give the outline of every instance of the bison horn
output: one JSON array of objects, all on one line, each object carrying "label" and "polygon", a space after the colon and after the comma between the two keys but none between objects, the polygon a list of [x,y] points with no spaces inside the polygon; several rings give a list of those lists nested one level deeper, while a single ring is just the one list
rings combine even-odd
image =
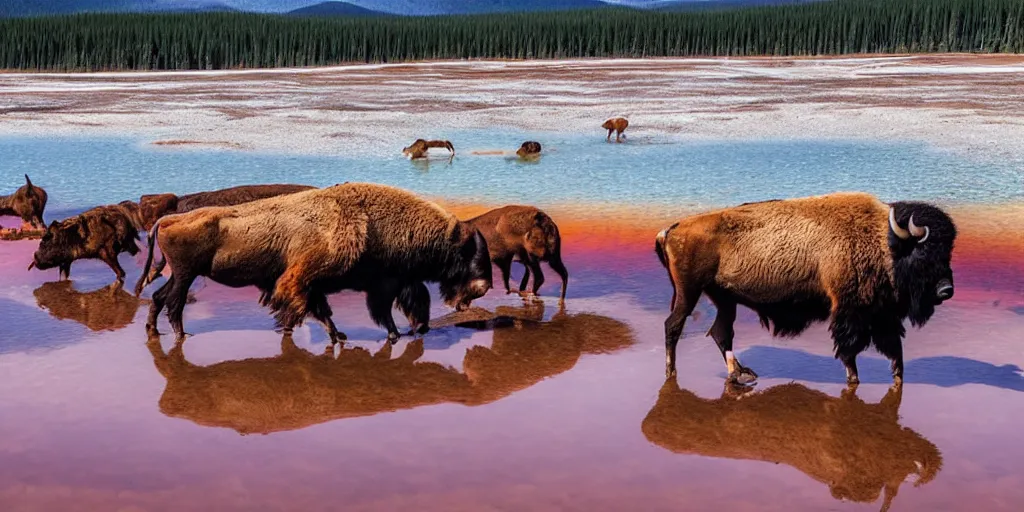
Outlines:
[{"label": "bison horn", "polygon": [[917,226],[914,222],[913,215],[911,215],[908,226],[909,231],[911,235],[915,237],[920,238],[916,243],[922,243],[928,238],[930,234],[930,230],[927,226],[921,227]]},{"label": "bison horn", "polygon": [[894,208],[890,207],[889,218],[889,224],[891,229],[895,235],[901,239],[905,240],[911,237],[911,233],[897,224],[895,217],[895,212]]}]

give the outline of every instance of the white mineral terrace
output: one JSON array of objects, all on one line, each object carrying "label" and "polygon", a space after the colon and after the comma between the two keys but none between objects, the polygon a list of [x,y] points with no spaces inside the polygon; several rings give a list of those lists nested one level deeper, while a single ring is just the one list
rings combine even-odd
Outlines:
[{"label": "white mineral terrace", "polygon": [[166,146],[215,147],[239,150],[309,154],[391,154],[417,137],[443,136],[446,131],[479,128],[501,128],[603,135],[600,125],[607,116],[629,116],[633,138],[651,136],[687,139],[873,139],[919,141],[985,158],[1024,160],[1024,57],[1003,55],[924,55],[844,58],[756,58],[547,61],[486,61],[344,66],[308,69],[67,74],[0,73],[0,135],[120,135]]}]

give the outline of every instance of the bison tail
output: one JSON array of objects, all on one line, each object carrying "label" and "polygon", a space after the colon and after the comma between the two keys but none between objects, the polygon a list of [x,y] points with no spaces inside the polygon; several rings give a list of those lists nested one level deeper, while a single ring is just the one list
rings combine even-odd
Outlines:
[{"label": "bison tail", "polygon": [[668,270],[669,264],[664,246],[669,232],[672,228],[672,226],[658,233],[655,240],[654,249],[657,256],[662,265]]},{"label": "bison tail", "polygon": [[449,141],[445,141],[445,147],[450,151],[452,156],[455,156],[455,150],[453,144]]},{"label": "bison tail", "polygon": [[140,296],[143,289],[150,281],[150,271],[152,266],[154,251],[159,230],[160,223],[159,218],[155,223],[149,234],[148,242],[147,257],[143,269],[143,271],[135,287],[134,292],[136,297]]}]

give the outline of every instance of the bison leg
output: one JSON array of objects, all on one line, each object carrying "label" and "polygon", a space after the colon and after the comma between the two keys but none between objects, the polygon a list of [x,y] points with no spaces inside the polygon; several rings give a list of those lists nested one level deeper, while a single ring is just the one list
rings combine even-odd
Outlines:
[{"label": "bison leg", "polygon": [[833,338],[836,357],[845,365],[847,374],[847,382],[850,386],[859,384],[859,377],[855,358],[870,344],[870,333],[865,331],[865,325],[870,325],[857,314],[842,313],[836,315],[830,328]]},{"label": "bison leg", "polygon": [[737,303],[733,300],[716,294],[711,296],[717,310],[715,321],[709,330],[707,334],[714,339],[725,361],[728,373],[727,379],[729,383],[745,385],[752,383],[757,379],[757,374],[752,370],[740,364],[733,352],[734,324],[737,310]]},{"label": "bison leg", "polygon": [[367,307],[372,319],[377,325],[385,328],[388,331],[387,340],[395,344],[400,336],[392,314],[392,308],[399,294],[399,289],[397,285],[394,281],[380,281],[368,289],[366,299]]},{"label": "bison leg", "polygon": [[902,345],[902,339],[905,333],[905,329],[900,321],[896,319],[876,322],[872,325],[872,341],[877,351],[890,360],[893,380],[895,386],[901,386],[903,381],[904,365]]},{"label": "bison leg", "polygon": [[512,259],[514,259],[511,256],[493,260],[494,262],[501,272],[503,284],[507,294],[511,293],[509,282],[511,269]]},{"label": "bison leg", "polygon": [[671,313],[665,322],[666,368],[666,378],[676,377],[676,348],[684,327],[686,318],[693,312],[701,293],[701,288],[696,286],[689,286],[678,283],[674,285],[679,291],[676,296]]},{"label": "bison leg", "polygon": [[568,278],[568,272],[561,259],[560,253],[556,251],[552,253],[548,262],[550,267],[560,276],[562,283],[560,297],[560,301],[563,302],[565,298]]},{"label": "bison leg", "polygon": [[172,274],[171,278],[152,295],[150,308],[146,324],[147,333],[154,336],[160,334],[157,329],[157,322],[159,314],[163,309],[167,300],[168,295],[173,287],[173,283],[175,279]]},{"label": "bison leg", "polygon": [[539,290],[545,279],[541,268],[539,259],[531,255],[527,264],[533,276],[533,283],[532,292],[534,296],[539,296]]},{"label": "bison leg", "polygon": [[430,297],[429,292],[426,287],[421,281],[417,283],[408,285],[402,289],[398,296],[397,301],[398,308],[406,315],[410,325],[409,335],[426,334],[429,330],[429,319]]},{"label": "bison leg", "polygon": [[615,130],[610,128],[609,130],[608,128],[608,134],[606,138],[606,142],[610,142],[611,135],[612,135],[614,131]]},{"label": "bison leg", "polygon": [[71,264],[67,263],[59,266],[59,281],[70,280],[70,276]]},{"label": "bison leg", "polygon": [[338,330],[332,319],[332,311],[328,303],[327,298],[322,292],[317,291],[309,294],[308,302],[311,315],[319,322],[323,325],[330,338],[332,346],[342,341],[348,339],[346,335]]},{"label": "bison leg", "polygon": [[167,314],[173,330],[176,336],[176,341],[182,342],[188,334],[184,332],[183,323],[183,311],[187,301],[189,288],[194,281],[196,277],[187,275],[176,275],[169,293],[166,298]]},{"label": "bison leg", "polygon": [[114,271],[116,278],[115,284],[118,289],[123,286],[125,278],[125,272],[119,263],[116,254],[111,255],[111,253],[107,251],[102,251],[99,258],[110,267]]},{"label": "bison leg", "polygon": [[622,130],[618,130],[616,133],[616,141],[617,143],[621,143]]}]

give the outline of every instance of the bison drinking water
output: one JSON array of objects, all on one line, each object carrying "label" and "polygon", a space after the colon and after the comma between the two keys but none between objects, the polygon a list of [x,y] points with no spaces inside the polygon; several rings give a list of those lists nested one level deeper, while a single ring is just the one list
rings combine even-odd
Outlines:
[{"label": "bison drinking water", "polygon": [[145,273],[152,262],[153,247],[158,244],[173,272],[170,278],[154,295],[146,327],[153,333],[159,313],[166,304],[172,327],[179,340],[184,338],[182,315],[187,291],[196,277],[203,276],[230,287],[255,286],[263,292],[262,304],[272,307],[278,323],[287,333],[309,314],[322,323],[335,343],[346,337],[334,327],[326,295],[345,289],[367,291],[367,306],[375,322],[387,329],[389,340],[399,338],[390,309],[407,291],[423,293],[422,282],[439,282],[442,297],[450,305],[463,309],[471,301],[484,295],[491,286],[491,264],[484,237],[468,223],[461,222],[442,208],[401,189],[375,184],[349,183],[227,207],[212,207],[164,217],[154,225]]},{"label": "bison drinking water", "polygon": [[501,271],[506,293],[510,293],[509,280],[512,261],[517,258],[526,268],[519,290],[524,292],[532,270],[534,278],[532,292],[535,296],[545,280],[539,262],[546,261],[561,278],[562,284],[560,299],[564,300],[568,277],[567,271],[561,259],[561,239],[557,226],[549,216],[535,207],[511,205],[489,211],[466,221],[481,232],[486,240],[492,262],[498,266]]},{"label": "bison drinking water", "polygon": [[775,336],[796,336],[814,322],[829,320],[836,356],[846,366],[848,383],[859,382],[855,357],[870,345],[891,360],[894,382],[900,385],[903,377],[902,339],[905,333],[903,320],[909,318],[912,325],[923,326],[934,313],[935,306],[954,296],[953,277],[950,262],[957,231],[952,220],[940,208],[921,202],[884,203],[869,194],[841,193],[822,196],[752,203],[686,218],[657,234],[655,249],[673,284],[672,312],[665,322],[666,374],[675,375],[675,350],[686,319],[704,293],[717,307],[717,316],[708,334],[715,340],[725,360],[730,381],[744,383],[757,379],[755,372],[739,364],[732,351],[733,327],[738,304],[752,308]]},{"label": "bison drinking water", "polygon": [[453,159],[455,155],[455,151],[452,143],[446,140],[433,140],[417,139],[414,143],[402,150],[403,155],[410,159],[419,159],[426,158],[429,148],[445,148],[449,150],[451,154],[449,160]]},{"label": "bison drinking water", "polygon": [[[263,184],[261,185],[244,185],[213,191],[201,192],[179,196],[167,193],[142,196],[138,204],[143,230],[149,231],[159,218],[172,213],[185,213],[199,208],[213,206],[232,206],[262,199],[299,192],[316,188],[308,185],[276,184]],[[135,287],[135,296],[141,295],[142,289],[158,277],[165,267],[166,261],[162,258],[156,262],[152,271],[141,276]]]},{"label": "bison drinking water", "polygon": [[130,211],[119,205],[109,205],[93,208],[79,215],[60,222],[54,221],[46,229],[28,269],[36,268],[43,270],[58,267],[61,280],[70,278],[70,270],[72,262],[82,259],[100,259],[114,271],[116,276],[116,287],[123,286],[125,274],[117,259],[119,253],[126,252],[133,256],[139,253],[138,241],[139,235]]},{"label": "bison drinking water", "polygon": [[34,185],[26,174],[25,176],[26,184],[22,186],[11,195],[0,196],[0,216],[16,216],[22,219],[22,229],[30,228],[41,229],[45,226],[42,216],[48,199],[46,191],[40,187]]},{"label": "bison drinking water", "polygon": [[610,138],[613,132],[616,134],[616,142],[621,142],[621,140],[624,136],[624,132],[629,124],[628,120],[621,117],[607,119],[601,126],[609,132],[606,140],[610,142]]}]

